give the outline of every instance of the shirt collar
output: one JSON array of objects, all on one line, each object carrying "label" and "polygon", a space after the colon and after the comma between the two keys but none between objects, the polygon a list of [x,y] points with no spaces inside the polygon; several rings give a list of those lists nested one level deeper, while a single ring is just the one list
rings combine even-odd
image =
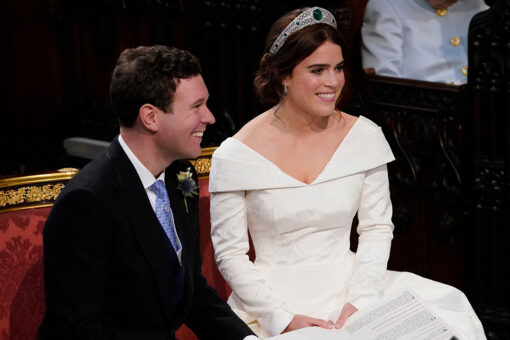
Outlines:
[{"label": "shirt collar", "polygon": [[133,165],[143,185],[146,190],[152,186],[156,180],[161,180],[165,183],[165,172],[163,171],[160,176],[156,179],[152,174],[142,163],[135,155],[131,150],[122,137],[119,133],[118,141],[122,148]]}]

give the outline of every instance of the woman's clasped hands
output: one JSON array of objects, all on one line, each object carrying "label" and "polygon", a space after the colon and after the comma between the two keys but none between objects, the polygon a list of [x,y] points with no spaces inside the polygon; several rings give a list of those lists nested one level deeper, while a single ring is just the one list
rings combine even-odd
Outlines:
[{"label": "woman's clasped hands", "polygon": [[344,306],[336,322],[330,320],[328,321],[311,317],[304,315],[296,314],[291,321],[287,327],[283,330],[282,334],[299,329],[307,327],[320,327],[328,329],[334,328],[339,329],[343,326],[348,318],[353,314],[359,310],[351,304],[347,302]]}]

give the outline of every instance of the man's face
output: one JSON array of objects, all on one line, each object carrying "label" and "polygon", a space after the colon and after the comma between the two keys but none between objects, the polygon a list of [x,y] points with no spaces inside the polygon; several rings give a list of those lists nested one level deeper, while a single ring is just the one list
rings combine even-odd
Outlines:
[{"label": "man's face", "polygon": [[201,75],[197,75],[187,79],[181,79],[177,80],[177,86],[170,112],[166,113],[162,111],[158,113],[158,135],[157,142],[160,150],[166,159],[170,160],[195,158],[200,155],[202,137],[207,125],[215,123],[215,118],[209,110],[206,105],[209,94],[206,86]]},{"label": "man's face", "polygon": [[454,4],[459,0],[428,0],[429,4],[435,9],[445,9]]}]

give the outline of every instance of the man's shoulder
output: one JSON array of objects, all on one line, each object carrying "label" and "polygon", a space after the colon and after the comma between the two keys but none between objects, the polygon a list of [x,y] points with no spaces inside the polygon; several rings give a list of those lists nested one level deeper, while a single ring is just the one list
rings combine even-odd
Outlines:
[{"label": "man's shoulder", "polygon": [[66,187],[71,188],[88,188],[89,190],[102,189],[106,183],[111,183],[112,178],[113,176],[111,166],[104,155],[101,155],[89,163],[74,176],[69,182]]}]

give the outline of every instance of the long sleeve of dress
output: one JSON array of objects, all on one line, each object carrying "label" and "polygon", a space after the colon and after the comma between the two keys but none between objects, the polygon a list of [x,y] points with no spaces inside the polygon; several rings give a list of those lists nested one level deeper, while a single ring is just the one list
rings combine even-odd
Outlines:
[{"label": "long sleeve of dress", "polygon": [[393,234],[392,209],[390,198],[388,177],[386,164],[367,171],[363,185],[358,215],[359,223],[357,229],[359,240],[353,271],[348,289],[347,301],[360,309],[379,298],[383,294],[384,282]]},{"label": "long sleeve of dress", "polygon": [[271,289],[248,258],[249,244],[245,195],[244,191],[211,193],[211,237],[215,252],[215,259],[220,271],[241,302],[243,310],[257,319],[260,324],[272,335],[280,334],[292,320],[293,314],[289,312],[284,303],[275,297]]},{"label": "long sleeve of dress", "polygon": [[401,23],[398,12],[395,10],[393,2],[385,0],[370,0],[366,7],[363,25],[361,30],[362,36],[362,60],[363,68],[375,68],[376,74],[388,76],[402,77],[403,57],[403,50],[404,38]]}]

